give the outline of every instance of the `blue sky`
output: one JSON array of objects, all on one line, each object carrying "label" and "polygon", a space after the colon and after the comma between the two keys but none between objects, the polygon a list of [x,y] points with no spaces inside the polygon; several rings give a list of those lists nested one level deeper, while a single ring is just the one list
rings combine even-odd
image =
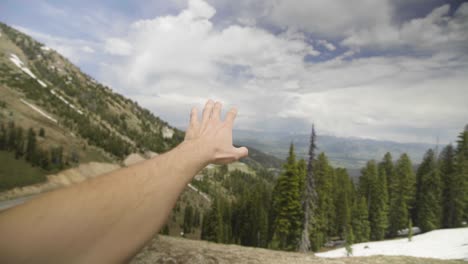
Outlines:
[{"label": "blue sky", "polygon": [[468,73],[468,4],[461,1],[419,0],[374,1],[370,0],[315,0],[255,0],[95,1],[36,1],[17,0],[1,2],[0,7],[1,20],[29,34],[67,57],[87,73],[121,93],[135,100],[175,126],[186,125],[189,109],[193,106],[201,106],[207,97],[220,100],[227,106],[237,106],[239,110],[237,129],[287,131],[294,133],[307,133],[311,122],[315,122],[317,130],[323,134],[391,140],[403,142],[435,142],[437,136],[442,143],[452,142],[468,121]]}]

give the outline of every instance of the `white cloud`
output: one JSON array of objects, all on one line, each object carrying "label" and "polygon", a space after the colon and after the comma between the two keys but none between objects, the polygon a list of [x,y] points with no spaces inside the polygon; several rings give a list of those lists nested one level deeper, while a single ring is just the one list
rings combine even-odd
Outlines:
[{"label": "white cloud", "polygon": [[346,46],[378,48],[381,49],[411,47],[411,48],[436,51],[447,50],[459,52],[467,52],[468,33],[468,3],[463,3],[456,11],[452,18],[449,14],[450,5],[446,4],[436,8],[425,17],[412,19],[404,23],[400,26],[389,24],[378,25],[372,28],[356,30],[353,34],[344,39],[342,44]]},{"label": "white cloud", "polygon": [[86,45],[82,47],[81,50],[88,53],[94,53],[95,51],[94,49],[89,46]]},{"label": "white cloud", "polygon": [[132,48],[132,46],[124,40],[117,38],[110,38],[105,40],[104,49],[104,51],[110,54],[115,55],[127,55],[131,54]]},{"label": "white cloud", "polygon": [[325,40],[318,40],[317,43],[322,46],[326,48],[327,50],[332,51],[336,50],[336,47],[331,43]]},{"label": "white cloud", "polygon": [[340,37],[349,33],[357,29],[367,28],[375,25],[388,24],[391,19],[392,9],[389,1],[357,0],[353,1],[343,0],[337,0],[333,1],[321,0],[310,1],[306,0],[281,0],[279,1],[272,1],[269,8],[270,12],[268,19],[273,23],[281,27],[285,26],[299,28],[312,33],[318,34],[325,37]]},{"label": "white cloud", "polygon": [[[468,26],[468,4],[462,4],[452,16],[447,6],[438,7],[427,15],[396,24],[393,20],[395,9],[392,2],[364,0],[352,1],[292,1],[240,0],[235,2],[224,0],[212,0],[210,5],[201,0],[181,1],[177,5],[185,6],[179,13],[126,23],[129,18],[119,18],[114,28],[111,24],[110,16],[97,11],[83,16],[83,21],[76,22],[76,27],[98,25],[91,35],[100,37],[93,41],[59,37],[20,28],[77,63],[89,63],[99,58],[100,72],[98,78],[150,109],[173,125],[186,125],[190,106],[197,105],[201,107],[206,98],[221,100],[226,106],[237,105],[240,110],[236,128],[290,130],[294,132],[308,132],[310,122],[314,121],[321,133],[329,133],[341,136],[356,136],[404,141],[434,141],[434,131],[445,131],[440,141],[452,140],[466,122],[467,105],[464,99],[468,93],[466,72],[468,72],[467,38]],[[60,10],[48,10],[59,16],[64,16]],[[361,57],[369,50],[373,52],[371,57]],[[324,49],[323,55],[310,44]],[[101,28],[112,27],[105,34]],[[278,27],[268,31],[272,25]],[[232,9],[232,14],[225,13]]]},{"label": "white cloud", "polygon": [[[343,136],[357,136],[408,141],[429,141],[434,128],[445,129],[453,137],[466,120],[462,113],[468,112],[468,107],[460,95],[468,94],[466,71],[468,73],[467,57],[459,54],[436,53],[428,57],[390,57],[380,56],[348,59],[359,51],[361,44],[326,62],[310,63],[304,61],[305,56],[319,56],[319,52],[312,47],[303,33],[290,27],[284,32],[276,35],[258,27],[232,24],[221,28],[215,26],[212,21],[216,11],[213,7],[200,0],[192,0],[179,14],[163,16],[134,22],[124,36],[110,38],[106,43],[106,51],[120,55],[102,68],[102,78],[176,126],[186,124],[190,107],[194,105],[202,105],[205,98],[213,98],[223,101],[227,106],[235,104],[239,107],[238,128],[251,129],[309,129],[309,123],[315,121],[320,131]],[[309,21],[309,30],[350,30],[366,23],[388,25],[388,14],[382,20],[380,11],[370,12],[374,1],[365,1],[369,8],[360,7],[366,15],[360,18],[333,16],[340,20],[331,25],[316,25]],[[460,37],[456,31],[464,18],[464,8],[456,12],[462,12],[447,23],[453,23],[453,38]],[[313,42],[331,51],[337,50],[333,44],[323,39]],[[371,40],[377,39],[383,43],[385,38],[392,40],[392,35],[375,35]],[[339,11],[346,9],[358,12],[358,8],[346,5],[336,9]],[[411,134],[406,131],[420,128],[419,133]],[[122,50],[114,43],[125,43]],[[306,3],[305,10],[311,10],[311,4]],[[436,13],[432,21],[441,16]],[[329,8],[334,9],[336,4],[330,4]]]}]

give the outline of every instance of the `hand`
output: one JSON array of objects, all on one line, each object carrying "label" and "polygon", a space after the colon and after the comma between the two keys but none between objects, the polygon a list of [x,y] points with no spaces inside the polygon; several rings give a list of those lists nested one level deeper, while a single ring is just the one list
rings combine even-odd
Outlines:
[{"label": "hand", "polygon": [[228,113],[227,113],[224,121],[221,120],[221,112],[222,104],[219,102],[214,103],[212,100],[208,100],[204,108],[201,123],[198,119],[198,111],[196,107],[192,108],[190,120],[190,124],[186,132],[184,143],[196,143],[199,152],[205,159],[207,163],[222,164],[227,164],[238,160],[248,155],[248,149],[244,147],[237,148],[232,145],[232,130],[234,121],[237,114],[237,109],[232,107]]}]

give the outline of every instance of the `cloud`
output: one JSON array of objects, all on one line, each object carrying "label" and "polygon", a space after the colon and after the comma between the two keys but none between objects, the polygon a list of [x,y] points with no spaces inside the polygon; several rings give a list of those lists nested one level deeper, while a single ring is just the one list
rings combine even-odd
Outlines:
[{"label": "cloud", "polygon": [[342,41],[342,45],[366,48],[376,48],[383,49],[407,47],[422,50],[439,51],[443,50],[448,51],[466,53],[468,50],[467,44],[468,40],[468,12],[468,3],[463,3],[455,12],[453,16],[449,15],[450,6],[447,4],[436,8],[424,17],[411,19],[399,26],[389,24],[377,26],[373,28],[357,30],[353,34]]},{"label": "cloud", "polygon": [[318,45],[322,46],[328,50],[331,51],[337,50],[336,49],[335,45],[325,40],[319,40],[317,41]]},{"label": "cloud", "polygon": [[[324,38],[312,42],[302,31],[290,27],[278,35],[257,26],[235,23],[219,28],[212,22],[218,10],[200,0],[192,0],[179,14],[134,21],[123,36],[114,36],[105,42],[107,51],[119,55],[114,61],[103,66],[101,78],[175,125],[183,125],[187,122],[189,109],[194,105],[201,106],[206,98],[221,100],[228,106],[235,105],[239,106],[238,128],[307,131],[311,122],[315,122],[322,133],[330,133],[341,136],[356,136],[405,141],[432,141],[436,130],[450,131],[441,140],[448,140],[456,134],[467,118],[460,114],[468,112],[468,108],[460,95],[468,93],[466,86],[468,80],[464,73],[468,72],[467,57],[459,54],[434,53],[429,56],[390,56],[354,57],[362,45],[348,50],[340,50]],[[346,30],[347,24],[363,25],[380,19],[373,14],[357,22],[348,17],[342,21],[316,29],[311,26],[313,30],[328,30],[327,28]],[[316,57],[322,55],[310,43],[324,47],[327,51],[336,52],[337,56],[327,61],[317,62],[307,62],[307,56]],[[464,9],[458,9],[461,13],[446,21],[456,29],[463,19]],[[444,12],[436,10],[424,18],[434,21],[443,16]],[[410,29],[419,23],[412,20],[411,24],[401,27]],[[122,49],[115,43],[124,43]],[[453,39],[458,35],[454,28]],[[413,135],[407,131],[419,131]]]},{"label": "cloud", "polygon": [[308,133],[311,121],[315,123],[321,134],[328,134],[408,141],[433,142],[438,133],[442,142],[452,141],[465,123],[468,108],[463,95],[467,94],[468,51],[466,47],[468,27],[468,4],[435,6],[441,1],[429,0],[432,7],[423,12],[406,11],[402,20],[398,13],[404,1],[339,0],[335,1],[275,0],[241,0],[237,1],[219,0],[178,0],[169,4],[161,2],[152,2],[139,9],[144,15],[117,13],[105,6],[71,16],[67,8],[44,10],[58,18],[77,18],[59,28],[69,32],[79,32],[61,37],[22,28],[22,30],[62,53],[80,66],[91,65],[91,75],[138,102],[174,125],[185,126],[190,108],[195,105],[201,107],[207,97],[223,101],[226,108],[235,105],[240,109],[236,125],[238,129],[277,130]]},{"label": "cloud", "polygon": [[132,47],[129,43],[124,40],[117,38],[110,38],[105,40],[104,49],[104,51],[110,54],[115,55],[130,55],[132,51]]},{"label": "cloud", "polygon": [[281,0],[279,1],[271,1],[270,6],[266,8],[269,10],[268,21],[280,27],[292,27],[301,29],[325,37],[341,37],[357,29],[367,28],[376,25],[388,24],[391,19],[392,7],[389,1],[358,0],[354,1],[340,0],[331,1],[323,0],[307,1],[309,0]]}]

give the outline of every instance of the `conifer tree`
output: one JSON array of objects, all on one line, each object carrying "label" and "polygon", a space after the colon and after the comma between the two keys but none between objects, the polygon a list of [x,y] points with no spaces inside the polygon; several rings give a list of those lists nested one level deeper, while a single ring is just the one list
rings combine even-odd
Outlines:
[{"label": "conifer tree", "polygon": [[285,164],[284,165],[284,170],[277,180],[273,205],[275,208],[275,216],[274,225],[275,227],[273,239],[274,241],[280,249],[286,249],[290,250],[296,247],[300,234],[300,230],[302,211],[299,192],[299,178],[296,160],[294,150],[294,146],[292,143],[289,150],[289,155]]},{"label": "conifer tree", "polygon": [[0,150],[5,150],[7,147],[7,131],[3,123],[3,121],[0,125]]},{"label": "conifer tree", "polygon": [[415,191],[415,178],[410,160],[407,154],[403,153],[397,162],[395,168],[395,178],[392,183],[395,187],[393,190],[390,203],[389,228],[389,232],[391,236],[395,236],[398,230],[406,228],[410,214],[410,210],[413,208]]},{"label": "conifer tree", "polygon": [[314,216],[313,214],[316,209],[317,196],[314,175],[314,167],[313,167],[315,156],[316,142],[315,144],[316,136],[314,125],[312,127],[309,145],[307,171],[304,173],[302,164],[299,165],[299,173],[304,176],[304,180],[302,181],[300,186],[301,190],[300,192],[301,196],[301,203],[303,211],[302,220],[302,225],[301,236],[297,247],[298,251],[302,252],[306,252],[311,249],[310,232],[310,228],[311,222],[315,222]]},{"label": "conifer tree", "polygon": [[39,131],[39,136],[43,138],[45,137],[45,132],[44,128],[41,127]]},{"label": "conifer tree", "polygon": [[354,237],[353,230],[349,224],[345,229],[345,247],[347,255],[347,256],[351,256],[353,253],[352,245],[354,242]]},{"label": "conifer tree", "polygon": [[394,166],[391,154],[388,151],[384,156],[383,160],[380,162],[379,167],[379,171],[384,170],[384,172],[386,176],[387,194],[388,198],[387,199],[388,203],[388,207],[390,206],[390,202],[392,198],[392,192],[393,194],[395,187],[396,189],[395,179],[395,177],[396,179]]},{"label": "conifer tree", "polygon": [[204,215],[203,219],[202,228],[201,239],[215,242],[220,243],[226,243],[229,239],[225,234],[226,229],[224,219],[225,202],[219,194],[218,194],[214,200],[212,204],[212,208]]},{"label": "conifer tree", "polygon": [[367,203],[365,197],[358,197],[355,201],[353,206],[352,215],[352,229],[354,234],[354,238],[355,242],[364,242],[369,240],[370,236],[370,226],[368,218],[368,214]]},{"label": "conifer tree", "polygon": [[408,241],[412,242],[410,241],[412,241],[413,233],[413,227],[411,217],[408,222],[409,222],[408,227]]},{"label": "conifer tree", "polygon": [[11,120],[8,124],[8,133],[7,140],[6,149],[10,151],[14,151],[16,146],[16,134],[15,123],[12,121]]},{"label": "conifer tree", "polygon": [[381,168],[377,176],[376,186],[373,192],[373,205],[371,208],[371,212],[369,212],[372,217],[371,228],[371,238],[374,240],[381,240],[385,238],[386,231],[388,226],[388,206],[387,181],[386,170],[383,168]]},{"label": "conifer tree", "polygon": [[335,225],[336,235],[345,238],[347,230],[349,230],[351,223],[351,212],[353,203],[352,196],[354,195],[352,182],[348,175],[346,169],[340,168],[335,170],[336,180],[336,186],[334,191],[335,195],[334,199],[336,212],[335,215],[336,220]]},{"label": "conifer tree", "polygon": [[455,155],[455,151],[452,145],[448,144],[442,151],[439,157],[439,163],[440,173],[442,188],[442,227],[447,228],[456,226],[454,223],[454,215],[456,215],[455,210],[458,210],[455,206],[456,190],[458,188],[456,180]]},{"label": "conifer tree", "polygon": [[36,161],[37,153],[37,148],[36,135],[33,129],[31,127],[28,131],[27,139],[26,152],[25,159],[31,163],[35,165],[37,165],[38,162]]},{"label": "conifer tree", "polygon": [[333,223],[331,218],[330,220],[330,213],[335,211],[334,207],[332,191],[333,174],[333,170],[329,164],[327,156],[323,153],[320,153],[314,165],[314,182],[317,195],[316,210],[314,210],[314,216],[313,227],[314,233],[311,233],[311,244],[313,249],[316,250],[320,248],[326,241],[330,233]]},{"label": "conifer tree", "polygon": [[461,226],[463,221],[468,221],[468,125],[466,125],[465,129],[459,136],[457,143],[456,156],[455,155],[456,173],[454,179],[453,179],[457,187],[453,189],[454,195],[454,199],[455,207],[453,219],[453,226]]},{"label": "conifer tree", "polygon": [[15,154],[15,158],[18,159],[24,155],[24,139],[23,128],[21,127],[16,127],[15,130],[15,137],[14,135],[15,141],[14,146]]},{"label": "conifer tree", "polygon": [[183,228],[183,232],[187,234],[192,232],[193,218],[193,208],[190,204],[185,207],[184,212]]},{"label": "conifer tree", "polygon": [[387,196],[386,177],[385,170],[381,169],[379,174],[377,163],[372,160],[367,163],[366,168],[363,168],[359,183],[360,195],[366,197],[369,214],[369,220],[371,229],[370,236],[372,240],[380,240],[384,238],[387,225]]},{"label": "conifer tree", "polygon": [[422,164],[419,167],[417,173],[417,182],[416,205],[416,214],[417,224],[421,229],[424,232],[439,228],[441,217],[441,211],[440,207],[441,203],[441,183],[436,161],[434,150],[430,149],[425,154]]}]

